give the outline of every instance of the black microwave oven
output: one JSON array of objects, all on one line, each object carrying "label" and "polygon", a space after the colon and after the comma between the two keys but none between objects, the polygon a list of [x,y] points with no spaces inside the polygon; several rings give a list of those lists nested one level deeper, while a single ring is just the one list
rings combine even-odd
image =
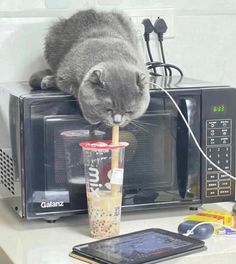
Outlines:
[{"label": "black microwave oven", "polygon": [[[111,129],[101,125],[90,125],[82,116],[81,111],[76,101],[71,95],[65,94],[57,90],[44,90],[32,91],[27,83],[1,83],[0,88],[0,194],[6,201],[20,216],[28,219],[41,218],[49,220],[55,220],[59,217],[87,211],[82,151],[79,145],[80,141],[99,138],[111,139]],[[120,140],[130,142],[126,150],[124,169],[123,202],[122,210],[130,210],[162,207],[185,206],[197,206],[203,203],[207,203],[227,201],[235,201],[235,184],[233,180],[219,171],[202,157],[181,117],[170,99],[156,85],[150,85],[151,100],[148,110],[141,118],[121,129]],[[186,78],[179,80],[173,77],[158,77],[154,82],[168,90],[179,106],[202,149],[213,162],[230,174],[235,175],[235,146],[236,92],[235,88],[225,85],[217,85]],[[79,136],[65,144],[62,134],[65,131],[76,131]]]}]

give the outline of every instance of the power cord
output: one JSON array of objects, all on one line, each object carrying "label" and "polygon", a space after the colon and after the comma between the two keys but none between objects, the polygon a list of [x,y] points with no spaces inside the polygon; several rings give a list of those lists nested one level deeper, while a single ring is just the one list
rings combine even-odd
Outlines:
[{"label": "power cord", "polygon": [[[183,76],[183,73],[181,69],[175,65],[166,63],[166,62],[163,45],[163,36],[165,32],[166,32],[168,28],[164,20],[164,19],[158,17],[153,26],[151,21],[147,18],[142,21],[142,23],[144,26],[144,39],[146,43],[147,50],[150,61],[146,63],[147,67],[149,70],[153,70],[154,71],[149,74],[155,76],[160,76],[162,75],[157,73],[156,68],[164,68],[165,77],[166,76],[172,76],[172,69],[174,69],[179,72],[180,75]],[[150,35],[153,31],[157,34],[160,45],[162,60],[162,62],[154,61],[153,58],[149,42],[150,42]]]},{"label": "power cord", "polygon": [[150,62],[146,63],[148,69],[150,69],[158,67],[163,67],[168,69],[169,71],[169,76],[172,76],[172,73],[171,68],[172,68],[179,72],[180,75],[183,76],[183,73],[181,69],[176,66],[172,64],[168,64],[159,62]]},{"label": "power cord", "polygon": [[[147,50],[150,61],[151,62],[153,62],[153,59],[149,43],[150,39],[150,32],[151,34],[154,30],[153,26],[150,20],[150,19],[147,18],[142,21],[142,23],[144,26],[144,38],[146,45]],[[157,74],[156,69],[157,68],[153,68],[153,72],[156,74]]]},{"label": "power cord", "polygon": [[[165,55],[164,56],[163,40],[163,36],[166,32],[168,28],[166,24],[164,19],[158,17],[154,24],[154,32],[157,34],[160,45],[161,53],[163,64],[166,64]],[[167,68],[164,66],[165,75],[167,76]],[[169,68],[168,69],[171,76],[172,74],[171,69]]]}]

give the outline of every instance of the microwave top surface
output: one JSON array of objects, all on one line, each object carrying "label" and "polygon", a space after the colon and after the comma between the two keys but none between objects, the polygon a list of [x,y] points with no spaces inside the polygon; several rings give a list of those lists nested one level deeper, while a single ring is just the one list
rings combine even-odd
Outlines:
[{"label": "microwave top surface", "polygon": [[[226,88],[231,86],[224,84],[213,83],[201,80],[194,79],[186,77],[176,76],[162,76],[158,77],[151,77],[149,81],[155,83],[166,89],[194,89],[194,88],[198,90],[210,88]],[[150,89],[158,89],[160,88],[154,86],[150,83]]]},{"label": "microwave top surface", "polygon": [[[191,78],[176,76],[169,76],[165,77],[161,76],[159,77],[150,77],[150,82],[155,83],[160,86],[166,89],[173,89],[177,90],[188,89],[196,89],[196,90],[216,88],[232,88],[228,85],[216,84],[204,81],[192,79]],[[24,81],[25,82],[16,82],[0,83],[0,90],[4,90],[8,93],[15,96],[20,97],[39,97],[47,95],[50,96],[65,96],[65,94],[57,89],[41,90],[32,90],[28,82]],[[159,90],[158,86],[150,84],[150,90]],[[71,96],[70,94],[66,96]]]}]

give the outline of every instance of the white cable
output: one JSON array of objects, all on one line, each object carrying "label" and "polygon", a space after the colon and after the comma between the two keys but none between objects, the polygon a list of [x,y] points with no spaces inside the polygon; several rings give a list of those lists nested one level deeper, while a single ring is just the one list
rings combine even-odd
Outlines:
[{"label": "white cable", "polygon": [[155,83],[151,82],[149,82],[150,84],[154,85],[159,88],[168,96],[175,106],[181,116],[187,127],[196,145],[200,152],[207,161],[211,164],[218,170],[222,172],[228,176],[236,181],[236,177],[234,176],[233,176],[224,170],[222,169],[207,157],[207,156],[201,148],[190,127],[182,112],[172,96],[171,96],[169,92],[159,85]]},{"label": "white cable", "polygon": [[199,222],[199,223],[194,226],[194,227],[189,230],[184,234],[182,235],[189,236],[195,233],[192,232],[199,226],[205,224],[209,224],[213,225],[214,228],[214,225],[219,225],[226,228],[230,228],[232,231],[236,231],[236,229],[233,228],[225,225],[219,222]]},{"label": "white cable", "polygon": [[225,228],[229,228],[233,231],[236,231],[236,229],[233,228],[229,226],[227,226],[219,222],[199,222],[199,223],[195,225],[192,229],[188,230],[185,234],[182,235],[188,236],[195,233],[192,232],[199,226],[205,224],[209,224],[213,225],[214,228],[214,225],[218,225],[223,227]]}]

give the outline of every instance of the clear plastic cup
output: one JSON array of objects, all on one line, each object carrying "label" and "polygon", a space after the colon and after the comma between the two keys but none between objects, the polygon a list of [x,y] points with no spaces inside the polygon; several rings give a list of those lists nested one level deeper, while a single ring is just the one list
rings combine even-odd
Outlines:
[{"label": "clear plastic cup", "polygon": [[119,234],[120,228],[121,209],[124,163],[125,148],[129,144],[125,142],[120,142],[118,146],[113,146],[109,140],[103,140],[101,141],[89,141],[80,143],[80,145],[83,149],[84,164],[86,185],[86,189],[88,209],[90,230],[91,237],[99,239],[111,237]]},{"label": "clear plastic cup", "polygon": [[[65,161],[66,169],[66,174],[68,186],[70,197],[70,205],[74,208],[79,205],[78,198],[84,190],[85,181],[83,163],[82,151],[80,146],[80,142],[87,140],[91,140],[91,138],[95,140],[102,140],[105,132],[97,130],[92,131],[86,130],[67,130],[60,133],[63,138],[64,148]],[[84,195],[84,203],[86,203],[86,195]]]}]

